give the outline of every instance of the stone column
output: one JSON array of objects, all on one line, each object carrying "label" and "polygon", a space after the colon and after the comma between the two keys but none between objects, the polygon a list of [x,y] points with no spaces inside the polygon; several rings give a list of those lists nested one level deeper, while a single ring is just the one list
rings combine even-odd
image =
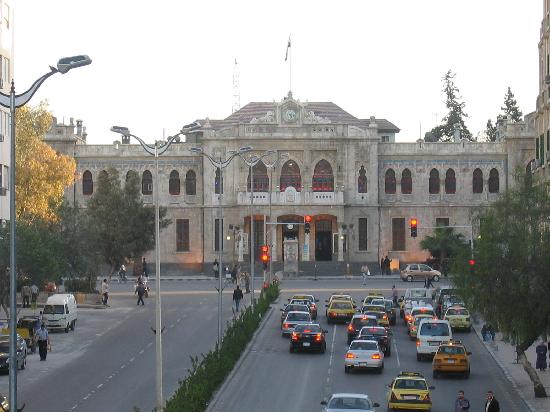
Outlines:
[{"label": "stone column", "polygon": [[344,242],[342,238],[343,232],[343,230],[340,224],[338,224],[338,260],[339,262],[343,262],[344,260],[344,252],[343,250]]},{"label": "stone column", "polygon": [[302,252],[302,261],[309,261],[310,259],[310,233],[305,233],[304,236],[304,240]]},{"label": "stone column", "polygon": [[279,260],[277,258],[277,225],[272,224],[274,225],[269,225],[270,227],[270,234],[271,252],[270,250],[271,261],[275,262],[275,261]]}]

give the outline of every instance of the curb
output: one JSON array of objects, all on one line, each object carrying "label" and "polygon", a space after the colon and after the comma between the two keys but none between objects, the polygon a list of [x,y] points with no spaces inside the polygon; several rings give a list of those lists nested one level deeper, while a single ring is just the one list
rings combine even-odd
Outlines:
[{"label": "curb", "polygon": [[230,382],[233,380],[235,375],[240,368],[251,351],[252,345],[255,340],[257,336],[263,329],[274,311],[273,306],[277,304],[280,298],[279,297],[271,303],[267,313],[264,315],[262,320],[258,328],[254,333],[251,339],[248,343],[245,349],[232,370],[220,387],[215,393],[211,401],[208,405],[206,412],[212,412],[214,408],[219,401],[222,395],[225,391]]},{"label": "curb", "polygon": [[493,359],[497,364],[500,368],[508,381],[509,381],[521,400],[522,400],[528,409],[532,412],[539,412],[528,400],[523,397],[523,395],[519,389],[517,383],[510,373],[506,367],[491,348],[486,344],[481,335],[480,331],[478,331],[476,327],[473,327],[474,330],[481,343],[489,353]]}]

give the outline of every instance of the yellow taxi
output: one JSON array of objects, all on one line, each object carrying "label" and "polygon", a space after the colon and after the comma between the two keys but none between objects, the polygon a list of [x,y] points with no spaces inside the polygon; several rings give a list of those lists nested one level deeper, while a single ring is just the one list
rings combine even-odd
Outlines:
[{"label": "yellow taxi", "polygon": [[345,299],[347,300],[332,299],[328,305],[326,305],[327,309],[326,313],[327,321],[328,323],[343,322],[349,322],[352,318],[356,311],[355,306],[352,301]]},{"label": "yellow taxi", "polygon": [[441,344],[433,358],[432,365],[434,379],[438,378],[441,373],[460,373],[467,379],[470,375],[470,363],[469,356],[472,352],[468,352],[463,344],[459,341],[455,340],[451,340],[449,343]]},{"label": "yellow taxi", "polygon": [[471,331],[471,322],[470,315],[469,311],[465,308],[461,306],[450,306],[446,311],[443,319],[448,321],[452,329],[463,329],[469,332]]},{"label": "yellow taxi", "polygon": [[380,326],[389,327],[390,321],[386,311],[384,305],[377,305],[367,304],[362,307],[361,310],[362,313],[367,313],[370,315],[376,315],[377,319]]},{"label": "yellow taxi", "polygon": [[407,324],[408,328],[408,333],[411,339],[415,340],[417,335],[417,331],[419,324],[422,319],[429,319],[434,318],[429,314],[417,314],[412,320],[412,321]]},{"label": "yellow taxi", "polygon": [[404,409],[409,410],[431,410],[432,404],[430,390],[436,389],[432,386],[429,386],[425,378],[420,373],[412,372],[401,372],[388,386],[389,388],[387,398],[388,404],[387,406],[388,410]]}]

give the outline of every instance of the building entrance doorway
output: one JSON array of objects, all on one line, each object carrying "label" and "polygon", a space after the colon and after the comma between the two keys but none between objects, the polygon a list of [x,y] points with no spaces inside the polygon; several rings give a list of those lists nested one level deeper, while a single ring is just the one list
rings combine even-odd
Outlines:
[{"label": "building entrance doorway", "polygon": [[[280,223],[287,223],[289,224],[280,225],[280,230],[278,236],[280,236],[280,252],[281,260],[284,261],[284,245],[285,239],[294,239],[299,241],[300,226],[298,223],[303,223],[303,217],[295,215],[284,215],[286,216],[281,216],[276,220]],[[299,255],[301,255],[300,250],[298,251]]]},{"label": "building entrance doorway", "polygon": [[329,220],[319,220],[315,222],[315,261],[332,261],[332,222]]}]

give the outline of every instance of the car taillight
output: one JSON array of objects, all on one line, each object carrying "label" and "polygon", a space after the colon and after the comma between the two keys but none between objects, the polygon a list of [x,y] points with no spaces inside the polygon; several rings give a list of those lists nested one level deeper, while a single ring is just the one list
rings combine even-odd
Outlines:
[{"label": "car taillight", "polygon": [[357,358],[355,357],[357,356],[352,353],[348,352],[349,353],[346,353],[345,357],[347,358],[345,359],[350,359]]},{"label": "car taillight", "polygon": [[420,346],[420,340],[417,339],[416,342],[416,346]]},{"label": "car taillight", "polygon": [[293,332],[291,337],[293,341],[294,340],[298,340],[298,336],[299,337],[297,333],[295,332]]},{"label": "car taillight", "polygon": [[322,335],[321,333],[317,333],[315,336],[315,340],[316,342],[320,342],[322,339]]},{"label": "car taillight", "polygon": [[335,317],[336,315],[336,313],[331,311],[330,313],[329,311],[329,316],[331,317]]},{"label": "car taillight", "polygon": [[383,317],[384,320],[388,320],[386,319],[388,318],[386,314],[384,314]]},{"label": "car taillight", "polygon": [[348,325],[348,328],[347,328],[349,332],[354,332],[355,330],[352,324]]},{"label": "car taillight", "polygon": [[287,329],[291,326],[287,323],[284,323],[283,326],[284,329]]},{"label": "car taillight", "polygon": [[412,326],[411,329],[411,331],[415,331],[416,330],[416,326]]},{"label": "car taillight", "polygon": [[371,357],[371,359],[381,359],[381,358],[380,354],[373,354]]},{"label": "car taillight", "polygon": [[424,400],[427,401],[431,401],[431,398],[429,393],[428,393],[424,396]]},{"label": "car taillight", "polygon": [[396,401],[398,400],[396,395],[393,391],[391,394],[391,399],[392,401]]}]

